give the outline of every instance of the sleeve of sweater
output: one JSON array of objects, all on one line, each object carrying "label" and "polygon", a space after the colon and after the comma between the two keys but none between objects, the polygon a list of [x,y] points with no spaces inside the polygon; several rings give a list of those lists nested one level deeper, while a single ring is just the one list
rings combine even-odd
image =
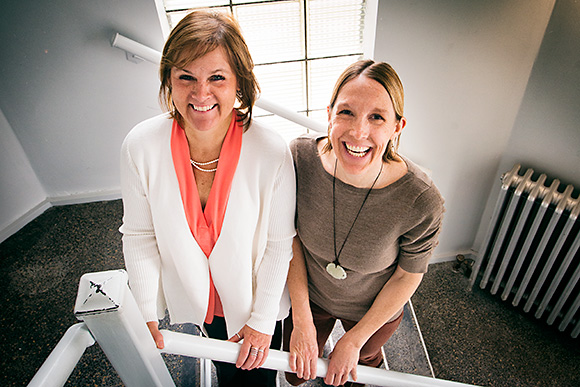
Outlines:
[{"label": "sleeve of sweater", "polygon": [[257,271],[256,288],[254,306],[250,318],[246,324],[252,328],[266,334],[273,334],[276,320],[279,310],[280,301],[285,287],[289,264],[292,257],[292,241],[295,234],[294,221],[296,187],[294,170],[290,152],[286,149],[284,160],[278,171],[273,189],[268,228],[268,238],[263,258]]},{"label": "sleeve of sweater", "polygon": [[444,213],[444,201],[437,189],[433,186],[425,191],[416,198],[409,212],[415,214],[411,228],[400,238],[400,256],[399,265],[408,272],[419,273],[426,273],[427,271],[429,260],[434,249],[437,245],[443,217]]},{"label": "sleeve of sweater", "polygon": [[156,308],[159,289],[160,265],[160,257],[154,230],[149,201],[147,197],[146,188],[140,175],[145,172],[139,170],[131,153],[132,137],[128,136],[123,143],[121,153],[121,186],[124,212],[122,225],[120,229],[122,236],[124,260],[129,277],[129,285],[140,309],[145,321],[156,321],[158,317]]}]

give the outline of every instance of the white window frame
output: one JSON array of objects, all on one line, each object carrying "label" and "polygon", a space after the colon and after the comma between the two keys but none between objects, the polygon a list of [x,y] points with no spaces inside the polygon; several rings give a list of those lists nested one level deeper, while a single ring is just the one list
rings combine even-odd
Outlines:
[{"label": "white window frame", "polygon": [[[363,33],[363,52],[365,58],[374,59],[374,53],[376,36],[376,32],[379,0],[367,0],[365,19],[365,25]],[[158,16],[164,40],[168,38],[171,29],[166,14],[163,0],[153,0]]]}]

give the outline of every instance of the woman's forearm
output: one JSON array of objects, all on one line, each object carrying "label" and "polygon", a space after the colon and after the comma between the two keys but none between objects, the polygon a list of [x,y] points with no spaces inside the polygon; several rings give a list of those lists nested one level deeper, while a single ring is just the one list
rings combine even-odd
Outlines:
[{"label": "woman's forearm", "polygon": [[348,333],[345,338],[351,341],[356,347],[361,348],[376,331],[395,316],[398,311],[403,308],[418,287],[423,277],[423,273],[409,273],[397,266],[396,271],[383,287],[377,296],[371,307],[363,317]]},{"label": "woman's forearm", "polygon": [[292,305],[292,315],[294,325],[299,325],[305,323],[312,323],[312,314],[310,309],[307,272],[302,244],[297,234],[293,242],[293,257],[290,265],[287,282]]}]

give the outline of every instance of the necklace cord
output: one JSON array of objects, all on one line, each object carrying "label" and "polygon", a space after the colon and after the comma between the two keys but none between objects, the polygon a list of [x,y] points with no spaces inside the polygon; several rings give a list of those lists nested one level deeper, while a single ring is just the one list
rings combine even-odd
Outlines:
[{"label": "necklace cord", "polygon": [[333,178],[333,231],[334,251],[335,259],[334,264],[339,266],[339,257],[353,228],[371,192],[379,178],[381,174],[383,168],[383,164],[381,161],[381,167],[378,174],[370,188],[366,194],[364,199],[344,240],[340,249],[337,255],[336,236],[336,208],[335,189],[337,162],[336,158],[335,162]]}]

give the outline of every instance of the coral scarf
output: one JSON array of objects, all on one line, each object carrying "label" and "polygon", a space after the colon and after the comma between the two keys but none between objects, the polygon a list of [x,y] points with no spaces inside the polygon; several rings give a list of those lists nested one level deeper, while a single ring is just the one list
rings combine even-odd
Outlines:
[{"label": "coral scarf", "polygon": [[[234,109],[232,119],[221,149],[217,169],[212,186],[205,208],[202,210],[200,199],[194,175],[190,161],[189,145],[184,131],[174,119],[172,128],[171,141],[171,148],[174,166],[178,181],[187,221],[193,236],[204,253],[209,258],[215,244],[220,234],[229,197],[232,183],[241,150],[243,128]],[[224,316],[221,302],[210,273],[210,291],[209,302],[205,322],[210,324],[215,316]]]}]

